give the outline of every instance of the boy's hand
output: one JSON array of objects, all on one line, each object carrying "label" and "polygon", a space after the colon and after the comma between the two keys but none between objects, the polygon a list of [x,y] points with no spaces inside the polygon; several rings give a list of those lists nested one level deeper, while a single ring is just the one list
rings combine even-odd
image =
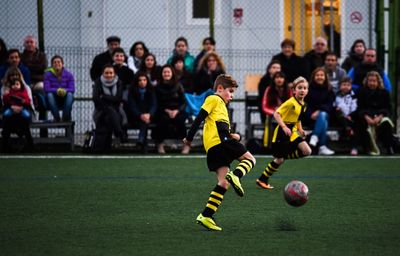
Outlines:
[{"label": "boy's hand", "polygon": [[235,133],[231,133],[230,136],[231,138],[237,141],[240,141],[241,137],[239,134]]},{"label": "boy's hand", "polygon": [[302,129],[298,129],[298,133],[303,137],[307,136],[306,135],[304,130]]},{"label": "boy's hand", "polygon": [[284,132],[287,136],[291,136],[292,132],[291,129],[290,129],[286,126],[282,128]]},{"label": "boy's hand", "polygon": [[187,138],[185,138],[184,137],[183,142],[185,145],[191,146],[191,141],[187,140]]}]

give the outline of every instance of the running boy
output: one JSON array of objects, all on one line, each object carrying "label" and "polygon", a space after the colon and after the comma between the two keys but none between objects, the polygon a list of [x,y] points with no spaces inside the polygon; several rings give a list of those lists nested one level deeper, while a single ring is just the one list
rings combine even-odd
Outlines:
[{"label": "running boy", "polygon": [[[216,172],[218,182],[216,186],[210,194],[204,211],[197,216],[197,222],[210,230],[216,231],[220,231],[223,229],[217,225],[212,217],[215,213],[222,202],[225,193],[231,184],[238,195],[243,197],[244,191],[239,180],[254,167],[256,161],[252,154],[239,142],[241,135],[230,132],[230,122],[226,105],[231,101],[238,86],[235,80],[229,75],[223,74],[218,76],[214,84],[214,88],[215,94],[207,97],[202,107],[186,137],[183,141],[186,145],[190,145],[196,132],[203,120],[205,120],[203,131],[203,142],[207,155],[207,163],[209,171]],[[233,171],[229,171],[231,162],[236,159],[240,161],[238,165]]]},{"label": "running boy", "polygon": [[287,159],[296,159],[310,155],[312,151],[310,147],[304,139],[305,133],[302,127],[301,121],[305,111],[305,106],[304,99],[308,92],[308,83],[304,77],[299,77],[293,81],[293,97],[292,97],[286,101],[275,111],[274,116],[278,124],[274,132],[272,142],[272,148],[274,159],[267,166],[265,170],[256,181],[259,186],[265,189],[274,189],[269,183],[269,179],[278,169],[281,164]]}]

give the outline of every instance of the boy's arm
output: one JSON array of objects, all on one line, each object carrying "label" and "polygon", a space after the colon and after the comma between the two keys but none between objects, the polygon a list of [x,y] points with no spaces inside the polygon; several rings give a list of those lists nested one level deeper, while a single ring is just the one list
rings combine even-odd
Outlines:
[{"label": "boy's arm", "polygon": [[275,118],[278,124],[282,129],[284,131],[286,135],[290,136],[291,135],[291,131],[286,125],[283,121],[281,115],[277,110],[274,114],[274,118]]},{"label": "boy's arm", "polygon": [[205,120],[209,113],[202,108],[197,116],[194,121],[185,139],[186,141],[190,143],[193,139],[195,134],[197,131],[201,123]]}]

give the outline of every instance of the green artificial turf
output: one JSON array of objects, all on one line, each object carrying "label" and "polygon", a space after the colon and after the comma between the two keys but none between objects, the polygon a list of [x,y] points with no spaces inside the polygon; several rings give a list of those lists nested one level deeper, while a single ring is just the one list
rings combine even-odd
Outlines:
[{"label": "green artificial turf", "polygon": [[[231,255],[399,255],[400,237],[400,158],[310,158],[286,162],[271,180],[276,190],[266,191],[256,186],[255,181],[271,158],[259,158],[255,169],[242,180],[246,195],[241,199],[231,189],[226,193],[223,203],[215,216],[218,224],[223,228],[223,232],[211,232],[196,224],[195,218],[203,209],[210,192],[216,184],[215,175],[207,171],[205,158],[87,159],[34,158],[0,159],[0,255]],[[282,195],[283,186],[293,179],[300,179],[308,185],[310,192],[309,203],[296,209],[286,204]]]}]

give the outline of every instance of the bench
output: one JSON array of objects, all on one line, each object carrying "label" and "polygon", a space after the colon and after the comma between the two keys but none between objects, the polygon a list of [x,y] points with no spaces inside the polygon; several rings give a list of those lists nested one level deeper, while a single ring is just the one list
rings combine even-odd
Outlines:
[{"label": "bench", "polygon": [[[73,121],[69,122],[31,122],[30,127],[32,132],[33,140],[34,144],[69,144],[70,150],[73,151],[74,149],[75,144],[74,139],[74,129],[75,123],[76,122]],[[34,135],[39,134],[40,134],[40,130],[38,133],[34,131],[39,130],[42,129],[63,129],[64,131],[64,135],[59,137],[58,133],[55,137],[39,137]]]}]

